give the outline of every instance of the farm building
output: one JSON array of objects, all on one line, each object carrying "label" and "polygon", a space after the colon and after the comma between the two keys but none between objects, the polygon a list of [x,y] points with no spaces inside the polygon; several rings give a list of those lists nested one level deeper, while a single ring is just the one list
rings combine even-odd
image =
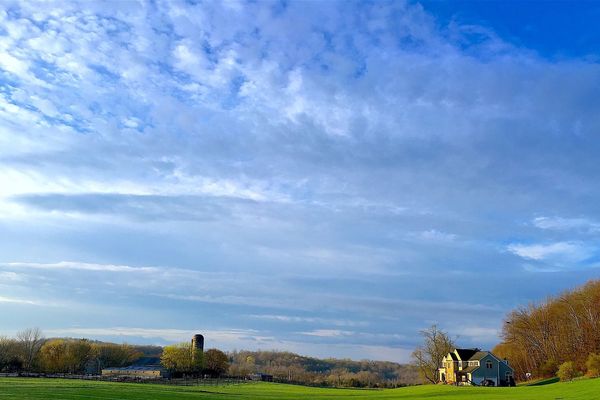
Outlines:
[{"label": "farm building", "polygon": [[167,376],[167,371],[163,368],[159,366],[128,366],[130,367],[114,368],[110,368],[102,369],[102,376],[107,377],[128,378],[132,378],[153,379],[162,378]]},{"label": "farm building", "polygon": [[262,373],[257,373],[249,375],[249,379],[257,381],[269,382],[273,382],[273,375]]},{"label": "farm building", "polygon": [[457,349],[447,354],[442,360],[442,366],[438,369],[439,381],[447,384],[466,385],[489,386],[514,386],[514,373],[507,360],[501,360],[489,351],[482,351],[479,349]]}]

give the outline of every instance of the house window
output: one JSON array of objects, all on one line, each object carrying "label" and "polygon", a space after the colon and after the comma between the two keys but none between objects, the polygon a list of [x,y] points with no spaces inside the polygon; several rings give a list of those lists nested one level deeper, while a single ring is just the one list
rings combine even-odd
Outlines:
[{"label": "house window", "polygon": [[490,360],[489,359],[486,363],[486,368],[488,369],[492,369],[493,367],[492,361]]}]

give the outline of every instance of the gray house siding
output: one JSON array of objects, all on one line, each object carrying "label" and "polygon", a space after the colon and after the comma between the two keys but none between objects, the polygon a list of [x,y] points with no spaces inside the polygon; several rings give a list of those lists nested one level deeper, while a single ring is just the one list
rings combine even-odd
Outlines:
[{"label": "gray house siding", "polygon": [[514,373],[512,368],[504,361],[503,361],[499,363],[500,371],[500,379],[504,385],[508,385],[509,383],[507,377],[507,372],[511,375],[508,375],[514,378]]},{"label": "gray house siding", "polygon": [[[500,369],[498,361],[492,356],[488,354],[488,355],[480,359],[480,366],[476,370],[472,372],[471,377],[471,381],[476,385],[480,385],[482,381],[486,379],[494,381],[495,385],[499,385],[499,377]],[[491,368],[487,368],[488,361],[492,362],[491,363]]]}]

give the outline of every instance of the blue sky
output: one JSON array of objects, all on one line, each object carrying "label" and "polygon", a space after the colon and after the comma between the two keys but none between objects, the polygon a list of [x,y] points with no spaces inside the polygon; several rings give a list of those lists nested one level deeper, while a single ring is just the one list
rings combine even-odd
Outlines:
[{"label": "blue sky", "polygon": [[0,17],[0,334],[10,335],[25,327],[40,326],[47,334],[160,344],[189,339],[194,332],[205,333],[207,345],[227,349],[281,349],[309,355],[408,361],[420,330],[436,322],[466,346],[490,347],[496,343],[504,314],[515,308],[599,276],[600,201],[599,172],[600,130],[597,3],[539,2],[522,3],[466,2],[163,2],[159,2],[67,3],[2,2]]}]

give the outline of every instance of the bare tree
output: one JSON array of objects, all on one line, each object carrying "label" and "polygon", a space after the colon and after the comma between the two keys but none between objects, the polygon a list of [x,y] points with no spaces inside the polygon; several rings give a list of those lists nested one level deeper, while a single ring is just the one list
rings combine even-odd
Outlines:
[{"label": "bare tree", "polygon": [[17,340],[21,348],[23,359],[23,366],[26,371],[31,371],[33,368],[35,360],[44,341],[44,338],[42,332],[39,328],[30,328],[25,330],[24,330],[17,333]]},{"label": "bare tree", "polygon": [[440,329],[435,325],[429,328],[420,332],[423,339],[423,344],[417,347],[412,354],[413,362],[417,367],[424,381],[435,384],[439,382],[439,377],[437,371],[441,364],[442,358],[454,349],[454,343],[448,334]]}]

